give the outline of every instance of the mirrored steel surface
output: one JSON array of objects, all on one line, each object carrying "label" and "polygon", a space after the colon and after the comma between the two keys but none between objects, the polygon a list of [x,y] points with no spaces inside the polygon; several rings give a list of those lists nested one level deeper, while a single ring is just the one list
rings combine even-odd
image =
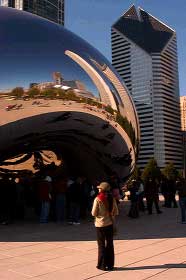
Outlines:
[{"label": "mirrored steel surface", "polygon": [[[127,176],[133,168],[138,150],[139,140],[139,131],[138,120],[135,108],[126,88],[118,75],[109,62],[94,48],[82,39],[61,26],[31,14],[13,9],[0,7],[0,131],[1,135],[0,144],[0,163],[1,167],[8,165],[11,158],[20,156],[24,158],[23,154],[35,150],[49,148],[54,151],[54,143],[59,146],[59,141],[66,150],[72,150],[74,143],[81,142],[80,148],[90,150],[95,152],[97,158],[101,158],[102,165],[108,161],[109,169],[119,170],[120,176]],[[109,149],[104,151],[99,141],[103,141],[106,136],[109,141]],[[68,147],[67,139],[75,137],[74,142]],[[121,164],[122,157],[125,164]],[[117,168],[119,159],[121,162]],[[128,154],[130,160],[126,159]],[[94,137],[98,139],[93,141]],[[105,144],[104,149],[107,149]]]}]

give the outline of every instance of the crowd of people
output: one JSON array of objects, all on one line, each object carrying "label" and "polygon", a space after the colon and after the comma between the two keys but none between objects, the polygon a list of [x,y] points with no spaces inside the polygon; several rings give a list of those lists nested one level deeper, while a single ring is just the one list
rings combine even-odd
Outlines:
[{"label": "crowd of people", "polygon": [[1,176],[0,181],[0,188],[1,192],[0,199],[0,220],[1,224],[6,225],[12,223],[16,220],[23,220],[28,209],[33,209],[34,215],[38,216],[40,223],[48,223],[49,220],[59,223],[66,221],[70,224],[76,225],[80,223],[80,218],[85,219],[86,217],[90,217],[91,208],[96,192],[93,185],[83,176],[73,177],[68,178],[67,176],[59,174],[52,177],[52,173],[48,171],[33,177],[13,177],[6,175]]},{"label": "crowd of people", "polygon": [[[74,176],[67,176],[67,172],[59,172],[54,168],[46,168],[37,174],[19,175],[1,174],[0,179],[0,189],[1,193],[0,198],[0,223],[3,225],[7,225],[19,220],[38,219],[40,223],[47,223],[50,221],[54,221],[58,223],[68,223],[74,225],[79,225],[81,220],[85,219],[92,220],[91,212],[93,201],[98,193],[97,186],[100,182],[92,182],[83,175]],[[119,186],[119,181],[115,173],[113,173],[108,180],[112,188],[112,193],[118,204],[121,197],[121,193],[122,191]]]},{"label": "crowd of people", "polygon": [[[152,216],[153,210],[153,204],[155,207],[157,215],[164,213],[160,210],[159,201],[159,193],[163,194],[164,200],[164,204],[161,206],[168,208],[174,207],[175,208],[179,208],[176,199],[176,193],[179,197],[179,203],[181,211],[181,223],[186,223],[186,179],[180,178],[176,181],[163,178],[159,184],[154,178],[148,178],[144,184],[142,180],[138,180],[134,179],[130,181],[129,185],[126,184],[123,189],[125,193],[130,192],[128,197],[131,202],[130,208],[128,216],[132,218],[138,218],[141,211],[143,212],[147,210],[148,214]],[[144,204],[146,200],[146,205]]]},{"label": "crowd of people", "polygon": [[174,180],[165,180],[165,177],[158,185],[157,181],[150,177],[143,184],[142,180],[133,179],[123,186],[120,181],[115,171],[109,176],[107,182],[97,182],[93,184],[84,175],[72,176],[68,176],[62,172],[54,172],[54,169],[48,168],[33,176],[11,176],[7,174],[0,175],[0,221],[2,225],[8,225],[18,219],[24,220],[25,216],[25,211],[27,207],[32,208],[37,216],[40,223],[48,223],[49,220],[54,221],[60,224],[66,222],[71,225],[79,225],[82,219],[88,219],[93,216],[97,234],[98,254],[97,268],[103,270],[114,270],[114,245],[113,240],[114,232],[115,216],[119,214],[118,207],[121,199],[124,199],[128,191],[128,198],[130,201],[130,207],[128,215],[131,218],[139,218],[140,211],[147,211],[149,215],[153,215],[153,204],[157,214],[161,214],[159,203],[159,191],[164,197],[164,207],[172,207],[177,208],[176,193],[178,193],[181,212],[181,223],[186,224],[186,180],[181,178],[175,182]]},{"label": "crowd of people", "polygon": [[[100,182],[94,183],[90,182],[85,176],[68,176],[64,173],[59,172],[55,173],[51,169],[46,169],[45,172],[41,172],[34,176],[12,176],[5,174],[0,176],[0,188],[1,192],[0,199],[0,222],[5,225],[13,222],[18,219],[23,220],[28,208],[32,208],[39,219],[40,223],[46,223],[50,220],[59,223],[67,222],[73,225],[78,225],[82,219],[91,219],[91,211],[93,202],[98,193],[97,186]],[[120,200],[127,196],[130,201],[130,207],[128,215],[131,218],[138,218],[141,212],[147,211],[148,215],[152,215],[154,205],[157,214],[161,214],[159,203],[159,193],[161,192],[164,198],[164,202],[163,206],[168,208],[172,207],[177,208],[178,206],[176,199],[176,191],[179,195],[179,201],[181,212],[181,222],[186,223],[186,184],[184,178],[177,181],[162,179],[159,185],[155,180],[150,178],[144,183],[140,180],[134,179],[123,186],[119,180],[116,173],[113,172],[107,180],[111,187],[111,192],[118,206]]]}]

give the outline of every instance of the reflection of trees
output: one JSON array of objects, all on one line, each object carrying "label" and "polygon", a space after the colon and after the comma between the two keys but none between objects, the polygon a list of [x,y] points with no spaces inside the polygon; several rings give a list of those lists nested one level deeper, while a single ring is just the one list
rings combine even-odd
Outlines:
[{"label": "reflection of trees", "polygon": [[24,95],[24,91],[23,87],[18,87],[14,88],[11,92],[11,96],[12,95],[18,98],[22,97]]},{"label": "reflection of trees", "polygon": [[129,122],[127,118],[122,116],[120,113],[117,113],[116,118],[116,122],[121,125],[121,126],[125,131],[129,137],[134,147],[137,143],[136,142],[135,131],[131,123],[132,122]]},{"label": "reflection of trees", "polygon": [[[138,145],[137,140],[135,136],[135,131],[133,127],[131,122],[129,122],[127,118],[122,116],[118,111],[111,109],[113,108],[109,105],[104,105],[97,101],[93,99],[81,96],[76,95],[76,94],[72,89],[66,90],[59,88],[46,88],[42,90],[40,90],[36,87],[31,88],[26,92],[24,92],[23,88],[19,87],[16,88],[12,90],[12,95],[14,92],[14,96],[20,97],[26,95],[31,98],[40,98],[57,99],[61,99],[65,101],[73,101],[86,104],[97,107],[97,108],[102,109],[107,112],[112,116],[110,119],[116,121],[125,131],[129,137],[134,147]],[[109,118],[109,114],[108,117]]]},{"label": "reflection of trees", "polygon": [[109,105],[105,107],[105,110],[112,115],[114,115],[114,111],[110,105]]},{"label": "reflection of trees", "polygon": [[31,87],[27,93],[29,96],[29,97],[33,98],[39,96],[40,92],[41,91],[37,88],[33,87],[32,89]]}]

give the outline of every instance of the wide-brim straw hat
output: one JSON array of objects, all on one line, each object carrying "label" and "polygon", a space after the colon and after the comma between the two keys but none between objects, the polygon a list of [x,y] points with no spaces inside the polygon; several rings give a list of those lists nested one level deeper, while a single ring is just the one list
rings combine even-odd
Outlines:
[{"label": "wide-brim straw hat", "polygon": [[101,182],[103,183],[99,183],[101,184],[97,186],[97,188],[102,190],[103,191],[109,191],[110,190],[110,186],[109,183],[105,182]]}]

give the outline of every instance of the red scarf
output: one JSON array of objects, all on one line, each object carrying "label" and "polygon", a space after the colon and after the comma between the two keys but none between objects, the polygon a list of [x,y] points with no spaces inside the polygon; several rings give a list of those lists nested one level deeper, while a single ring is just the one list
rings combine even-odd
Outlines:
[{"label": "red scarf", "polygon": [[107,194],[102,192],[100,192],[97,197],[98,199],[104,203],[107,201]]}]

